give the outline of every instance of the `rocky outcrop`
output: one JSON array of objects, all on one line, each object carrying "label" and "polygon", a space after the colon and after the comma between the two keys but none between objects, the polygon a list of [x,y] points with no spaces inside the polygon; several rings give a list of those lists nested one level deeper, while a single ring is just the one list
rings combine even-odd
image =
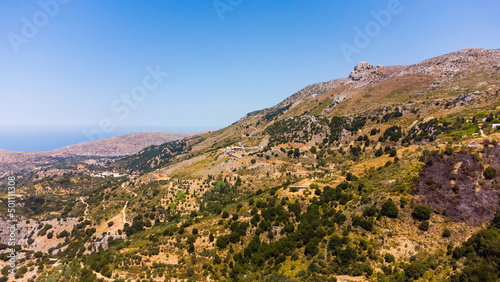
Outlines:
[{"label": "rocky outcrop", "polygon": [[492,49],[470,48],[429,59],[413,65],[409,66],[398,75],[412,74],[419,73],[442,76],[445,77],[453,76],[461,72],[471,72],[481,70],[489,70],[498,69],[500,65],[500,49]]},{"label": "rocky outcrop", "polygon": [[[413,65],[405,66],[401,65],[387,66],[378,65],[376,66],[364,61],[358,63],[347,77],[314,84],[308,86],[298,91],[271,109],[282,107],[286,105],[297,105],[305,99],[327,93],[340,86],[348,84],[355,88],[371,85],[392,77],[419,74],[433,75],[438,79],[441,77],[449,77],[465,71],[471,72],[481,70],[500,70],[500,49],[491,49],[471,48],[436,57]],[[259,112],[249,113],[245,118]],[[342,97],[347,97],[348,92]]]},{"label": "rocky outcrop", "polygon": [[375,67],[367,62],[362,61],[357,64],[347,78],[353,81],[360,81],[367,78],[371,76],[370,72],[376,73],[375,68]]},{"label": "rocky outcrop", "polygon": [[332,80],[309,85],[293,94],[293,95],[287,98],[282,102],[276,106],[289,104],[293,104],[300,100],[304,98],[318,96],[326,93],[332,90],[341,85],[345,84],[348,80],[344,78],[340,78],[338,79]]},{"label": "rocky outcrop", "polygon": [[[57,246],[58,244],[63,243],[65,238],[57,238],[57,234],[61,233],[64,229],[69,233],[78,222],[78,218],[66,218],[64,219],[58,219],[46,220],[38,222],[32,219],[28,220],[20,220],[15,226],[14,232],[16,245],[19,245],[26,249],[37,251],[48,252],[49,249]],[[8,244],[10,235],[8,227],[12,226],[8,219],[0,217],[0,243],[4,244]],[[53,233],[53,237],[50,239],[45,235],[38,235],[42,225],[44,226],[49,224],[53,226],[46,233]],[[32,242],[29,241],[31,238]]]}]

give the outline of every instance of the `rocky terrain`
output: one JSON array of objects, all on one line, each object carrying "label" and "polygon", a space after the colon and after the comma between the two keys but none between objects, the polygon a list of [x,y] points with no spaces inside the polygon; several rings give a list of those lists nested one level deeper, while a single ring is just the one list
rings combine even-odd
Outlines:
[{"label": "rocky terrain", "polygon": [[[19,184],[16,210],[20,220],[19,267],[15,275],[5,275],[0,279],[14,281],[168,281],[497,281],[500,277],[500,131],[500,51],[473,48],[451,53],[408,66],[374,66],[366,62],[358,63],[347,77],[307,86],[277,105],[251,113],[228,127],[199,136],[146,147],[131,155],[101,165],[77,163],[61,168],[57,166],[20,176],[30,180]],[[7,213],[8,194],[3,193],[1,211]],[[6,262],[7,246],[1,245],[2,260]],[[0,233],[0,242],[6,242],[7,233]]]}]

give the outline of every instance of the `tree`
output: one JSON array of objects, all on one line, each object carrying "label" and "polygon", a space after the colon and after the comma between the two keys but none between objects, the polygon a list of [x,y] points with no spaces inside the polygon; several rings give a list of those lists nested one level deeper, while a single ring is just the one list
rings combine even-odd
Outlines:
[{"label": "tree", "polygon": [[256,159],[251,159],[251,164],[255,164],[256,163]]},{"label": "tree", "polygon": [[15,274],[15,278],[18,279],[23,277],[24,275],[28,270],[27,266],[23,266],[19,268],[18,268]]},{"label": "tree", "polygon": [[354,181],[358,180],[358,177],[353,174],[350,172],[349,171],[346,175],[346,180],[349,181]]},{"label": "tree", "polygon": [[314,146],[313,145],[310,149],[310,151],[312,154],[316,154],[317,150],[318,149]]},{"label": "tree", "polygon": [[412,215],[415,219],[420,220],[429,220],[431,215],[431,212],[429,207],[424,205],[418,205],[420,206],[416,206],[412,212]]},{"label": "tree", "polygon": [[314,183],[313,183],[309,185],[309,188],[312,189],[318,189],[319,187],[319,185]]},{"label": "tree", "polygon": [[500,229],[500,211],[498,212],[497,212],[495,216],[490,225],[491,228],[495,228]]},{"label": "tree", "polygon": [[227,240],[225,236],[221,236],[217,238],[216,242],[216,246],[222,249],[225,249],[226,248],[228,244]]},{"label": "tree", "polygon": [[451,235],[451,231],[449,229],[445,229],[443,232],[442,236],[445,237],[450,237]]},{"label": "tree", "polygon": [[390,157],[395,157],[397,155],[397,151],[396,148],[393,148],[389,150],[389,153]]},{"label": "tree", "polygon": [[497,170],[494,168],[490,166],[488,167],[484,170],[483,174],[486,179],[492,179],[496,177],[497,175]]},{"label": "tree", "polygon": [[401,208],[405,208],[406,205],[408,201],[409,200],[405,197],[401,197],[400,200],[400,206]]},{"label": "tree", "polygon": [[391,263],[395,261],[395,256],[389,253],[386,253],[384,257],[384,258],[387,263]]},{"label": "tree", "polygon": [[228,218],[229,217],[229,213],[226,211],[225,210],[222,214],[222,218]]},{"label": "tree", "polygon": [[421,277],[425,274],[426,268],[424,264],[422,262],[418,261],[413,261],[405,268],[405,272],[406,276],[415,279],[417,279]]},{"label": "tree", "polygon": [[419,229],[423,231],[427,231],[429,228],[429,221],[425,220],[423,221],[422,221],[418,227]]},{"label": "tree", "polygon": [[300,152],[298,148],[295,148],[293,154],[295,158],[298,158],[300,156]]},{"label": "tree", "polygon": [[214,257],[213,262],[213,264],[220,264],[222,261],[220,257],[216,254]]},{"label": "tree", "polygon": [[383,204],[380,213],[383,217],[384,216],[392,218],[397,218],[399,210],[398,209],[394,202],[393,203],[392,199],[387,199]]},{"label": "tree", "polygon": [[368,207],[365,208],[363,212],[363,216],[368,217],[372,217],[376,216],[379,211],[375,205]]},{"label": "tree", "polygon": [[385,130],[384,135],[383,133],[384,138],[390,137],[390,141],[392,141],[397,142],[402,136],[402,132],[401,127],[397,126],[391,126],[391,127]]},{"label": "tree", "polygon": [[188,247],[187,251],[189,252],[187,253],[194,253],[195,251],[195,249],[194,244],[189,244]]}]

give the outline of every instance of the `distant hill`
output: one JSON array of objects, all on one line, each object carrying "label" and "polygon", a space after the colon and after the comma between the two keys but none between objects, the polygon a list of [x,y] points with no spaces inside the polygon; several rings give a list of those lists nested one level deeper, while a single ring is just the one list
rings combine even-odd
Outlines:
[{"label": "distant hill", "polygon": [[0,177],[9,171],[14,172],[30,170],[39,167],[45,167],[72,160],[108,157],[118,157],[132,155],[137,153],[147,147],[201,135],[211,131],[207,130],[190,133],[172,133],[156,132],[136,133],[116,136],[79,144],[72,145],[50,151],[42,152],[19,152],[0,149]]},{"label": "distant hill", "polygon": [[151,145],[160,145],[169,142],[200,135],[210,132],[209,130],[190,133],[171,133],[157,132],[135,133],[116,136],[94,141],[64,147],[47,152],[48,155],[56,157],[71,155],[86,156],[103,156],[112,157],[132,155]]}]

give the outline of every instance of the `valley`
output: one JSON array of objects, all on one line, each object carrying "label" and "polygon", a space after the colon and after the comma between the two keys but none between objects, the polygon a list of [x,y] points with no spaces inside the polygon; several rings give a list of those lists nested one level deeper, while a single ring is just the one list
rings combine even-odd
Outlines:
[{"label": "valley", "polygon": [[[497,281],[500,276],[500,108],[500,50],[471,48],[440,56],[409,66],[374,66],[366,62],[359,62],[347,77],[307,86],[274,106],[250,113],[231,125],[220,130],[153,138],[121,147],[116,140],[101,144],[92,142],[41,154],[1,152],[2,173],[15,168],[18,184],[16,198],[18,270],[10,276],[4,263],[1,281],[399,281]],[[6,264],[8,250],[7,217],[0,218],[0,259]],[[6,215],[8,194],[2,189],[0,210]]]}]

